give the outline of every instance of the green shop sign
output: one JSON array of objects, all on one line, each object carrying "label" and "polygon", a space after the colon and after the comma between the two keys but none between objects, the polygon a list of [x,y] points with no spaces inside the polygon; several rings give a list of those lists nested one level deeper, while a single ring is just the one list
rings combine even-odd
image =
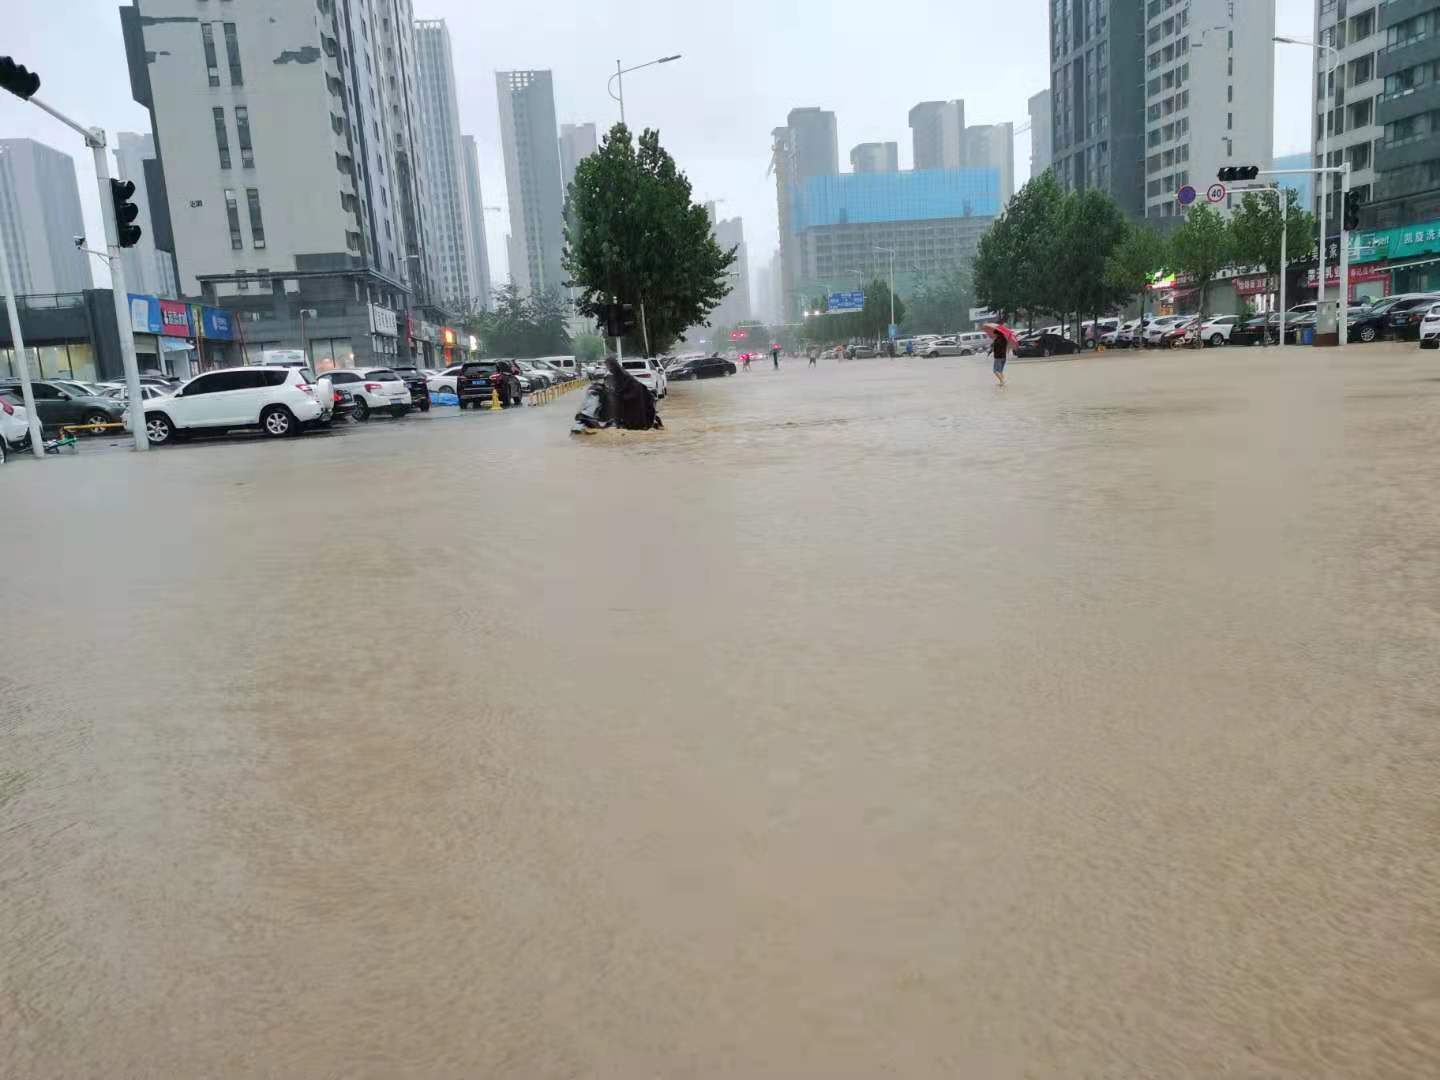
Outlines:
[{"label": "green shop sign", "polygon": [[1361,263],[1412,257],[1440,252],[1440,221],[1433,221],[1419,225],[1412,225],[1382,230],[1351,233],[1350,239],[1350,261],[1356,263]]}]

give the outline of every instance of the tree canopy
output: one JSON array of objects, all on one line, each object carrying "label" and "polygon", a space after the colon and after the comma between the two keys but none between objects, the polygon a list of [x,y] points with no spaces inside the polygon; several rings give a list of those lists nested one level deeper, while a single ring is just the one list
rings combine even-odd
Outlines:
[{"label": "tree canopy", "polygon": [[576,306],[582,314],[598,318],[603,305],[614,301],[633,305],[638,322],[642,313],[651,353],[663,352],[691,326],[702,325],[731,288],[726,272],[736,259],[735,250],[723,251],[714,241],[707,209],[691,200],[691,184],[659,141],[658,132],[646,129],[635,143],[626,125],[617,123],[604,138],[598,151],[580,161],[568,193],[563,263],[579,293]]},{"label": "tree canopy", "polygon": [[[1229,224],[1231,252],[1237,264],[1262,268],[1267,275],[1279,273],[1280,265],[1282,223],[1278,199],[1247,192],[1233,211]],[[1315,216],[1301,206],[1298,191],[1282,188],[1287,203],[1284,227],[1286,258],[1291,262],[1311,258],[1316,252],[1317,226]]]},{"label": "tree canopy", "polygon": [[1167,241],[1150,225],[1131,225],[1124,238],[1115,248],[1106,261],[1104,274],[1108,285],[1123,304],[1138,295],[1141,299],[1141,311],[1143,315],[1150,276],[1165,268],[1169,253]]},{"label": "tree canopy", "polygon": [[1191,208],[1183,223],[1172,236],[1170,242],[1171,268],[1192,277],[1200,292],[1199,312],[1204,314],[1209,283],[1219,271],[1230,263],[1232,256],[1232,232],[1224,217],[1216,210],[1207,205],[1196,205]]},{"label": "tree canopy", "polygon": [[911,297],[904,322],[907,333],[951,333],[968,324],[968,317],[974,294],[969,268],[962,266],[924,281]]},{"label": "tree canopy", "polygon": [[569,301],[557,290],[548,290],[539,294],[525,295],[511,282],[493,291],[493,311],[472,314],[463,323],[466,332],[479,338],[483,355],[525,358],[569,353],[571,349],[567,321],[570,311]]}]

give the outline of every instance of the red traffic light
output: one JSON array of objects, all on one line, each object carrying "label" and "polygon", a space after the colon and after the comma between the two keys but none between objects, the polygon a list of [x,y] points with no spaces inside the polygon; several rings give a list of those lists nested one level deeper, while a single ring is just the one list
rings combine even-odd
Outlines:
[{"label": "red traffic light", "polygon": [[10,56],[0,56],[0,87],[26,101],[37,92],[41,84],[39,76],[16,62]]}]

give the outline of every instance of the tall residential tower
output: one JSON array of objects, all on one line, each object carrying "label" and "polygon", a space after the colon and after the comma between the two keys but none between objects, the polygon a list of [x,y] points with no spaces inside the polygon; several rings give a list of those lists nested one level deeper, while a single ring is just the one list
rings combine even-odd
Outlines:
[{"label": "tall residential tower", "polygon": [[525,293],[561,288],[565,280],[561,265],[563,242],[563,190],[551,71],[545,70],[496,72],[496,79],[511,228],[510,280]]},{"label": "tall residential tower", "polygon": [[[0,227],[4,232],[12,284],[18,294],[40,294],[72,292],[94,287],[88,256],[78,250],[73,238],[85,234],[74,161],[69,155],[30,139],[0,139]],[[103,238],[91,238],[92,247],[103,248]]]}]

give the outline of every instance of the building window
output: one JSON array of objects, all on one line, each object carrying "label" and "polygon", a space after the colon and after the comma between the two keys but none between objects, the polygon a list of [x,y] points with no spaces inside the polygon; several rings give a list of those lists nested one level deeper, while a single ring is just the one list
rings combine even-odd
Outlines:
[{"label": "building window", "polygon": [[238,45],[236,24],[227,22],[223,24],[225,43],[230,74],[230,85],[235,86],[243,86],[243,80]]},{"label": "building window", "polygon": [[258,188],[247,188],[247,199],[253,246],[257,249],[264,249],[266,244]]},{"label": "building window", "polygon": [[208,77],[208,83],[210,87],[220,87],[217,56],[212,23],[201,23],[202,41]]},{"label": "building window", "polygon": [[240,228],[240,222],[235,190],[227,189],[224,192],[230,237],[232,250],[243,250],[243,240]]},{"label": "building window", "polygon": [[223,107],[213,107],[212,111],[220,163],[220,167],[227,170],[231,168],[231,157],[228,142],[228,138]]},{"label": "building window", "polygon": [[241,156],[242,167],[249,168],[254,168],[254,159],[248,115],[248,106],[236,106],[235,115],[237,127],[237,138]]}]

